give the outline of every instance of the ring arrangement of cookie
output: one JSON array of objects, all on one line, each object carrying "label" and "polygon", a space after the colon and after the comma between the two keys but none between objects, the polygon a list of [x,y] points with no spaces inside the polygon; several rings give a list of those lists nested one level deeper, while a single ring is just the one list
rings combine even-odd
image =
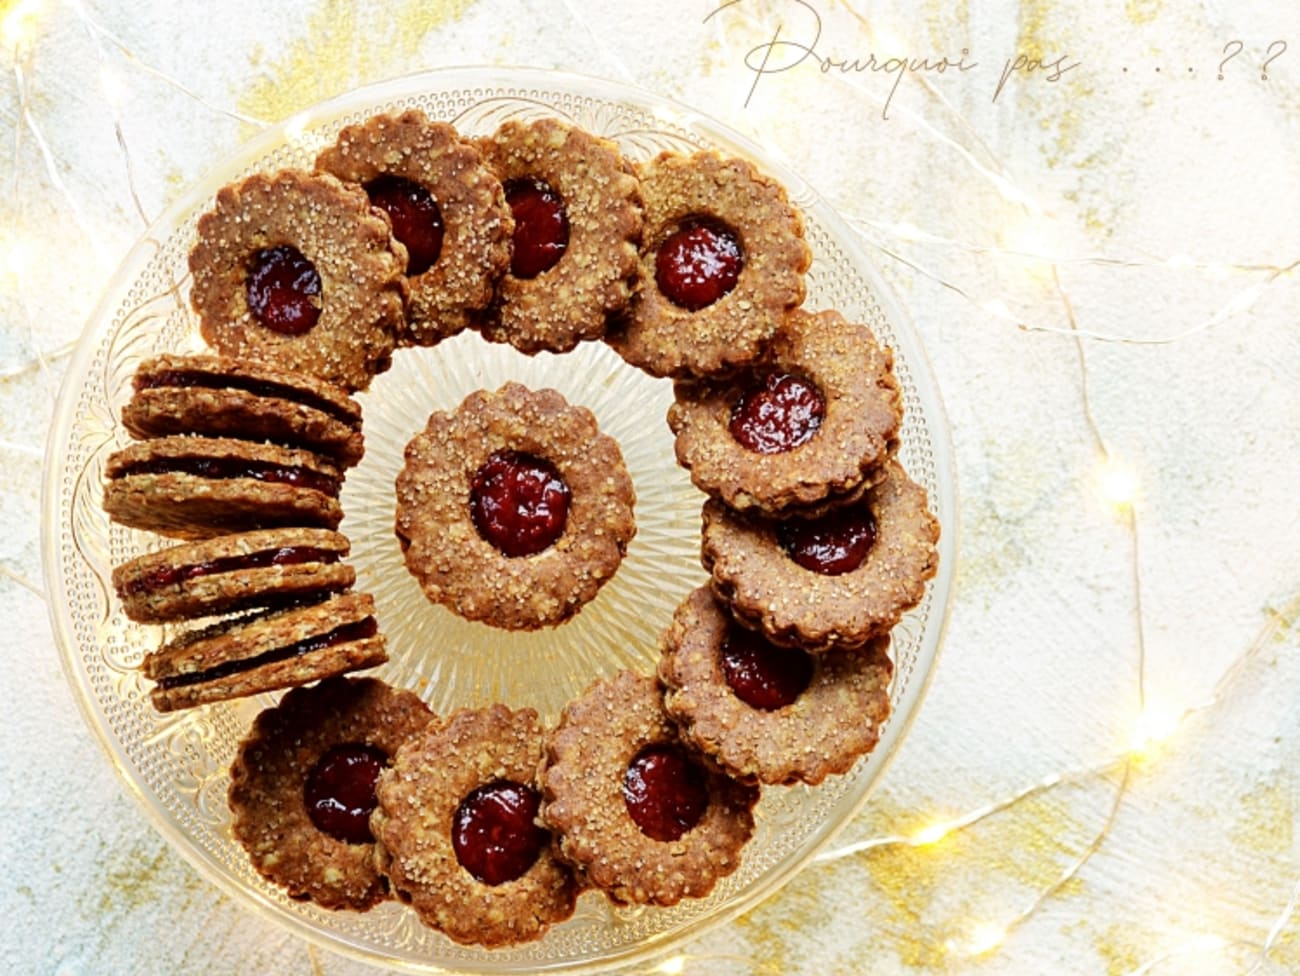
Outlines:
[{"label": "ring arrangement of cookie", "polygon": [[[824,782],[872,750],[890,709],[890,633],[936,572],[938,523],[897,458],[903,404],[890,350],[838,311],[803,308],[811,252],[785,189],[745,160],[703,150],[632,162],[613,143],[555,118],[510,122],[475,140],[413,109],[344,128],[311,169],[259,173],[223,188],[198,223],[190,299],[209,353],[156,356],[140,364],[121,420],[134,441],[107,459],[103,505],[112,520],[170,541],[115,568],[112,580],[126,618],[162,632],[140,667],[160,712],[285,689],[256,719],[230,768],[231,829],[261,876],[328,909],[364,911],[394,896],[455,942],[490,947],[527,943],[570,916],[583,889],[599,890],[615,904],[669,905],[706,895],[739,865],[761,789]],[[703,495],[701,557],[710,582],[688,595],[665,626],[656,673],[597,675],[550,727],[530,708],[503,703],[436,716],[416,694],[352,672],[382,666],[388,655],[373,597],[357,590],[339,497],[344,477],[365,453],[361,408],[355,397],[406,348],[431,346],[467,329],[529,355],[605,341],[630,365],[674,385],[667,422],[677,460]],[[616,441],[559,392],[512,383],[473,393],[411,434],[395,486],[394,543],[427,598],[468,620],[512,632],[564,626],[613,578],[635,537],[635,489]]]}]

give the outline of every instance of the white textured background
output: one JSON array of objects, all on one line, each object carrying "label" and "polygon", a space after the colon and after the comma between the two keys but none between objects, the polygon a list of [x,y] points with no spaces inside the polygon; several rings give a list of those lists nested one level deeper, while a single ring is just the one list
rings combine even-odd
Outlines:
[{"label": "white textured background", "polygon": [[[956,450],[961,518],[957,580],[944,653],[922,712],[869,806],[830,853],[763,906],[674,953],[661,972],[1276,974],[1300,971],[1298,788],[1300,781],[1300,637],[1300,38],[1297,1],[840,3],[833,0],[645,3],[440,2],[2,3],[0,11],[0,618],[6,629],[0,746],[1,968],[18,973],[363,973],[372,969],[309,947],[220,895],[164,844],[122,790],[64,686],[42,596],[39,493],[45,436],[70,348],[118,260],[172,198],[259,129],[322,98],[413,70],[461,63],[548,66],[628,81],[716,116],[784,158],[853,223],[915,319],[945,395]],[[970,71],[919,71],[901,80],[882,119],[894,76],[829,66],[874,56],[975,62]],[[1097,483],[1107,453],[1138,479],[1132,508],[1107,502]],[[993,101],[1005,62],[1022,54],[1050,67],[1014,76]],[[935,844],[910,843],[918,829],[970,818]],[[1144,706],[1162,741],[1133,749]]]}]

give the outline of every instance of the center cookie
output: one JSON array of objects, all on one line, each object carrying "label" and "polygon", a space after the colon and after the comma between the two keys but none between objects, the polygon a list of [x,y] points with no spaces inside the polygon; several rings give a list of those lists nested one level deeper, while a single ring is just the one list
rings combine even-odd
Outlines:
[{"label": "center cookie", "polygon": [[633,485],[616,442],[599,431],[590,410],[569,405],[555,390],[532,391],[512,381],[496,392],[476,391],[452,412],[434,412],[423,431],[406,446],[404,467],[397,480],[396,532],[408,567],[431,601],[444,604],[463,617],[511,630],[530,630],[562,623],[589,601],[616,570],[635,531]]}]

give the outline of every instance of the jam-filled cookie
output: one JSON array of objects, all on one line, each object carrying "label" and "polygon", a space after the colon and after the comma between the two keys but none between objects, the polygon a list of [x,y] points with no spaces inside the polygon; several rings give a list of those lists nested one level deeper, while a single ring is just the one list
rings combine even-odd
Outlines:
[{"label": "jam-filled cookie", "polygon": [[755,632],[735,624],[706,586],[691,593],[678,609],[667,632],[658,673],[666,687],[665,706],[687,740],[715,760],[734,777],[772,784],[804,783],[815,786],[829,775],[843,773],[875,746],[881,724],[891,711],[888,690],[892,666],[887,654],[889,636],[875,638],[858,648],[845,648],[812,655],[799,648],[776,647]]},{"label": "jam-filled cookie", "polygon": [[112,580],[126,616],[133,621],[153,623],[184,620],[264,606],[282,605],[349,589],[355,581],[355,571],[344,560],[351,548],[347,537],[327,529],[285,528],[227,534],[203,541],[188,543],[141,556],[113,568]]},{"label": "jam-filled cookie", "polygon": [[145,677],[157,683],[149,695],[155,708],[165,712],[297,686],[381,664],[387,660],[385,641],[378,627],[371,595],[346,591],[312,604],[230,618],[211,626],[184,632],[144,658],[140,668]]},{"label": "jam-filled cookie", "polygon": [[545,733],[532,709],[513,712],[499,703],[483,709],[458,711],[443,726],[430,726],[399,749],[392,766],[381,775],[378,790],[379,806],[370,820],[379,844],[378,862],[399,897],[412,906],[424,922],[460,943],[496,947],[538,939],[549,926],[572,915],[578,887],[571,871],[552,855],[550,834],[538,823],[539,792],[535,778],[544,752]]},{"label": "jam-filled cookie", "polygon": [[637,179],[613,143],[555,119],[545,118],[530,122],[506,121],[493,135],[478,141],[489,164],[503,184],[514,222],[511,264],[499,285],[497,298],[484,318],[479,331],[492,342],[507,342],[524,353],[566,352],[582,341],[602,337],[610,316],[626,307],[634,280],[642,220]]},{"label": "jam-filled cookie", "polygon": [[454,411],[433,413],[425,429],[406,446],[404,467],[397,480],[396,533],[404,550],[406,564],[431,601],[444,604],[462,616],[507,629],[534,629],[560,623],[579,611],[614,574],[635,532],[633,485],[616,442],[598,430],[594,415],[585,408],[571,405],[555,390],[532,391],[512,381],[496,392],[475,391]]},{"label": "jam-filled cookie", "polygon": [[144,439],[170,435],[193,434],[268,442],[325,455],[342,467],[351,467],[360,461],[364,447],[360,404],[341,388],[307,374],[280,369],[243,359],[208,355],[187,356],[166,354],[142,362],[133,377],[133,395],[122,411],[122,422],[133,437]]},{"label": "jam-filled cookie", "polygon": [[629,362],[658,377],[714,376],[755,360],[779,328],[786,311],[800,304],[806,295],[804,276],[811,262],[811,252],[803,237],[802,216],[788,201],[784,188],[743,159],[702,152],[691,155],[665,153],[638,167],[645,210],[639,286],[625,320],[609,332],[606,339]]},{"label": "jam-filled cookie", "polygon": [[895,448],[902,411],[900,389],[892,370],[892,357],[865,327],[847,322],[839,312],[828,310],[813,314],[798,309],[790,311],[762,362],[727,380],[678,381],[668,417],[679,463],[690,470],[694,485],[738,510],[755,509],[772,514],[842,498],[872,479]]},{"label": "jam-filled cookie", "polygon": [[706,502],[703,513],[702,558],[716,594],[726,602],[737,619],[766,635],[771,642],[818,652],[837,647],[856,647],[893,627],[923,596],[925,583],[937,572],[938,522],[928,509],[926,491],[910,479],[897,461],[886,462],[885,477],[856,500],[812,518],[773,519],[736,513],[715,499]]},{"label": "jam-filled cookie", "polygon": [[718,880],[738,868],[741,849],[752,834],[758,789],[727,777],[685,743],[664,709],[661,691],[654,678],[624,670],[612,678],[595,682],[580,698],[568,704],[552,737],[543,780],[543,820],[558,834],[560,855],[574,866],[582,878],[619,903],[671,905],[686,897],[707,896]]},{"label": "jam-filled cookie", "polygon": [[499,181],[485,165],[480,151],[446,123],[430,121],[423,112],[413,109],[398,115],[380,115],[341,131],[335,144],[317,157],[316,168],[363,187],[373,204],[389,216],[394,237],[404,245],[408,256],[405,271],[410,287],[404,343],[430,346],[463,330],[476,312],[484,308],[493,297],[495,283],[509,262],[513,221]]},{"label": "jam-filled cookie", "polygon": [[388,884],[374,864],[375,845],[368,821],[376,805],[375,783],[401,745],[434,719],[420,698],[374,679],[332,678],[313,686],[289,691],[276,706],[260,713],[231,766],[228,800],[232,813],[232,831],[260,874],[286,889],[292,898],[309,899],[329,909],[367,910],[388,897]]},{"label": "jam-filled cookie", "polygon": [[223,437],[169,436],[134,443],[107,458],[103,509],[118,523],[181,539],[201,539],[232,532],[281,526],[337,527],[343,515],[338,499],[343,475],[335,464],[311,452]]},{"label": "jam-filled cookie", "polygon": [[198,221],[198,240],[188,258],[193,280],[191,303],[200,318],[200,330],[207,343],[222,355],[263,360],[280,367],[312,374],[354,391],[367,389],[373,375],[387,369],[404,318],[406,249],[392,240],[389,221],[372,211],[365,191],[328,175],[282,170],[273,174],[256,174],[219,190],[214,206]]}]

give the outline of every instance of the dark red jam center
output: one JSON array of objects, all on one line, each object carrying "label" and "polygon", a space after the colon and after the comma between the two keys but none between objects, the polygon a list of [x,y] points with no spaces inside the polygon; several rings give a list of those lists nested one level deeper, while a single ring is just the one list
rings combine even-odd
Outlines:
[{"label": "dark red jam center", "polygon": [[644,834],[654,840],[668,842],[677,840],[694,827],[703,816],[708,805],[707,779],[703,770],[674,745],[660,744],[646,747],[635,757],[626,770],[623,785],[623,797],[630,816]]},{"label": "dark red jam center", "polygon": [[825,400],[819,388],[803,376],[787,373],[773,373],[765,377],[760,385],[745,391],[733,406],[729,426],[732,437],[746,449],[762,454],[775,454],[791,450],[809,441],[820,427],[825,411]]},{"label": "dark red jam center", "polygon": [[269,483],[278,483],[318,491],[333,497],[338,495],[341,485],[337,479],[308,468],[234,457],[210,457],[193,456],[185,457],[148,459],[124,469],[121,475],[181,473],[203,478],[218,479],[248,478]]},{"label": "dark red jam center", "polygon": [[137,595],[170,586],[174,586],[199,577],[243,570],[311,563],[331,564],[337,562],[342,554],[338,551],[304,546],[286,546],[187,564],[160,567],[133,580],[127,588],[128,593]]},{"label": "dark red jam center", "polygon": [[542,551],[554,543],[564,532],[571,495],[570,490],[554,466],[544,459],[521,452],[504,450],[493,453],[472,478],[470,501],[471,517],[480,535],[507,556],[528,556]]},{"label": "dark red jam center", "polygon": [[511,274],[518,278],[529,279],[535,277],[555,265],[566,251],[569,238],[569,223],[562,198],[544,181],[534,178],[510,180],[504,186],[506,199],[511,208],[515,223]]},{"label": "dark red jam center", "polygon": [[229,660],[206,670],[183,672],[165,676],[158,681],[158,686],[166,690],[219,680],[245,671],[307,655],[316,651],[346,643],[373,638],[378,632],[378,625],[374,617],[368,617],[362,620],[342,625],[330,631],[244,659]]},{"label": "dark red jam center", "polygon": [[458,862],[478,880],[489,885],[498,885],[519,878],[531,868],[547,841],[547,834],[536,822],[539,805],[539,794],[529,786],[503,779],[480,786],[465,797],[455,812],[452,830],[453,846]]},{"label": "dark red jam center", "polygon": [[234,375],[228,375],[198,370],[166,370],[153,373],[136,373],[133,387],[137,390],[173,388],[193,388],[243,391],[259,397],[285,399],[322,412],[352,427],[356,427],[360,421],[358,415],[325,398],[316,396],[307,390],[283,384]]},{"label": "dark red jam center", "polygon": [[869,508],[856,504],[810,520],[792,519],[780,523],[777,532],[778,541],[790,558],[804,568],[824,575],[835,576],[856,570],[865,560],[876,539],[876,523]]},{"label": "dark red jam center", "polygon": [[424,273],[437,262],[441,251],[444,234],[444,225],[440,208],[429,192],[417,182],[389,174],[384,174],[365,184],[365,189],[373,205],[383,210],[390,218],[393,236],[408,249],[407,274],[413,276]]},{"label": "dark red jam center", "polygon": [[663,241],[656,254],[656,282],[660,291],[676,305],[692,312],[711,305],[733,289],[744,266],[744,257],[738,237],[732,229],[716,219],[699,217],[689,219]]},{"label": "dark red jam center", "polygon": [[298,336],[305,334],[317,324],[322,305],[320,277],[314,265],[296,248],[289,244],[259,250],[254,254],[248,268],[245,284],[248,307],[256,320],[265,327],[280,334]]},{"label": "dark red jam center", "polygon": [[771,711],[790,705],[806,690],[812,678],[813,664],[811,656],[801,649],[775,647],[757,634],[732,626],[721,646],[721,665],[726,682],[738,698],[753,708]]},{"label": "dark red jam center", "polygon": [[374,842],[369,825],[370,815],[377,805],[376,781],[389,759],[383,751],[373,746],[357,743],[349,743],[333,747],[321,757],[307,778],[304,787],[304,801],[311,821],[319,830],[341,841],[356,844]]}]

